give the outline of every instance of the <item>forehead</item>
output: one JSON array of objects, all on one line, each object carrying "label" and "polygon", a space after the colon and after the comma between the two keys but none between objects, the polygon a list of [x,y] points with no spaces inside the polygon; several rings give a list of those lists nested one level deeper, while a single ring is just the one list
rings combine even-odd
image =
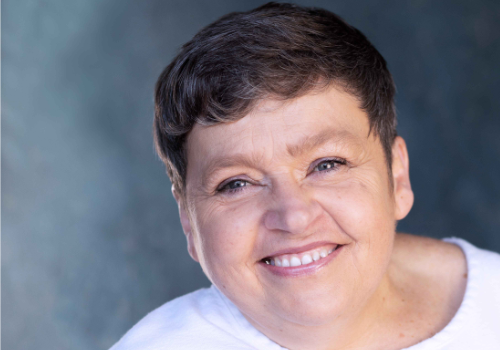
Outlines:
[{"label": "forehead", "polygon": [[284,157],[288,159],[300,156],[304,151],[321,147],[327,143],[332,143],[345,148],[365,148],[369,140],[370,130],[369,121],[365,111],[359,108],[359,101],[352,95],[335,87],[323,91],[310,93],[296,99],[284,101],[272,100],[260,100],[249,114],[236,121],[208,126],[196,125],[188,136],[187,145],[188,169],[186,184],[196,176],[205,176],[218,167],[228,167],[239,161],[256,162],[271,158],[275,159]]}]

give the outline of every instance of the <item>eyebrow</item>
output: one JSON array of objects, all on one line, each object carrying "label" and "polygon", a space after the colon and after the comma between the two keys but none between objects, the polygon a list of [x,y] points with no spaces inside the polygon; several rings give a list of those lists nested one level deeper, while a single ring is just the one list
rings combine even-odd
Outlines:
[{"label": "eyebrow", "polygon": [[[297,157],[314,149],[321,146],[330,141],[341,142],[358,139],[355,135],[348,131],[344,130],[338,130],[326,129],[316,134],[306,136],[294,144],[287,144],[286,149],[290,156]],[[257,159],[248,156],[244,154],[235,154],[225,157],[221,157],[211,161],[210,163],[204,171],[202,177],[202,186],[206,188],[208,180],[212,174],[222,169],[236,166],[253,167],[255,166]]]},{"label": "eyebrow", "polygon": [[251,158],[243,154],[236,154],[226,157],[218,158],[210,162],[208,166],[203,172],[201,181],[202,187],[207,187],[208,181],[212,174],[222,169],[237,166],[242,166],[251,167],[255,166],[255,162],[253,162]]},{"label": "eyebrow", "polygon": [[308,135],[301,140],[295,144],[287,145],[287,151],[292,157],[296,157],[308,152],[313,149],[321,146],[330,141],[335,140],[335,142],[349,140],[354,140],[358,138],[348,131],[344,130],[336,130],[326,129],[315,135]]}]

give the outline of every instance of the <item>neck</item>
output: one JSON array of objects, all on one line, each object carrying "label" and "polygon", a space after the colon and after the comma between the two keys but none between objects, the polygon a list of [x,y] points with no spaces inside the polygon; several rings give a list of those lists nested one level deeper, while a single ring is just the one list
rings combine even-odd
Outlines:
[{"label": "neck", "polygon": [[344,314],[335,317],[332,321],[319,325],[310,326],[287,322],[282,322],[277,325],[259,324],[247,317],[251,324],[275,342],[291,350],[313,349],[322,350],[337,350],[349,348],[363,349],[380,348],[387,338],[387,329],[390,329],[391,311],[402,297],[386,273],[377,289],[369,298],[356,307],[352,307]]}]

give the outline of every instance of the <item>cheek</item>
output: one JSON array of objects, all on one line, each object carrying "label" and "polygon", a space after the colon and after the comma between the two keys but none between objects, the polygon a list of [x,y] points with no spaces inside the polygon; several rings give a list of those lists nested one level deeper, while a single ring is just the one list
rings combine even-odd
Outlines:
[{"label": "cheek", "polygon": [[379,180],[371,181],[364,181],[354,178],[333,188],[319,192],[318,199],[340,232],[345,235],[348,240],[353,242],[352,248],[354,261],[359,266],[363,265],[369,268],[370,264],[362,264],[366,260],[382,263],[386,261],[390,255],[395,229],[395,223],[392,204],[389,197],[388,186],[382,186]]},{"label": "cheek", "polygon": [[381,228],[389,223],[393,224],[394,220],[392,213],[393,211],[391,204],[387,195],[367,184],[354,180],[350,180],[332,188],[319,190],[317,197],[319,201],[334,220],[336,222],[344,227],[346,233],[350,233],[356,236],[358,235],[365,236],[368,232],[362,228],[377,227]]},{"label": "cheek", "polygon": [[223,210],[221,206],[210,208],[200,208],[197,225],[201,248],[205,263],[210,270],[225,268],[238,268],[248,265],[252,260],[257,237],[259,217],[259,214],[248,205],[237,205],[230,208],[224,208]]}]

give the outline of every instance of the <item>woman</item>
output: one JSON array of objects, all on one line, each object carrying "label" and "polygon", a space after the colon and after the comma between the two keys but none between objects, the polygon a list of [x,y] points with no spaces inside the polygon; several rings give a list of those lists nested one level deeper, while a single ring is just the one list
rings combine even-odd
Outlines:
[{"label": "woman", "polygon": [[500,347],[500,256],[483,251],[460,239],[439,240],[395,233],[397,221],[405,218],[414,200],[409,178],[409,158],[404,140],[397,135],[393,100],[395,88],[384,59],[360,32],[329,11],[272,3],[248,12],[227,15],[196,34],[160,76],[156,88],[155,139],[159,155],[167,166],[190,254],[214,285],[165,304],[140,322],[111,349],[381,349],[494,349]]}]

